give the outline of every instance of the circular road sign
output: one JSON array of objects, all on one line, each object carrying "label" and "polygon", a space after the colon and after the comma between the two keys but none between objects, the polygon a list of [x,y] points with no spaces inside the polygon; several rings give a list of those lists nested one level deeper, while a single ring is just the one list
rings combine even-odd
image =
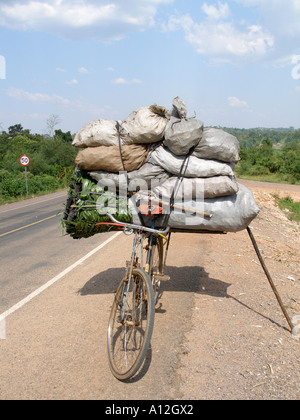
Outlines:
[{"label": "circular road sign", "polygon": [[20,164],[25,167],[29,165],[30,161],[30,158],[28,156],[24,155],[22,156],[21,156],[19,160],[20,160]]}]

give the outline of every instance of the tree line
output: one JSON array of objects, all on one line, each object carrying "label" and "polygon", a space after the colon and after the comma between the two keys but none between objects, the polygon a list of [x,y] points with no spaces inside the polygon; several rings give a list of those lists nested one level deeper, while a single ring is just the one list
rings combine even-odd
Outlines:
[{"label": "tree line", "polygon": [[286,129],[269,129],[265,128],[249,129],[233,129],[225,128],[225,130],[236,136],[240,142],[241,148],[241,160],[236,169],[237,176],[250,177],[262,180],[267,180],[277,182],[285,182],[293,184],[300,182],[300,130],[296,130],[292,128]]},{"label": "tree line", "polygon": [[[23,154],[30,156],[30,164],[28,168],[28,183],[30,195],[67,188],[74,168],[74,162],[77,151],[72,145],[73,136],[70,131],[54,130],[58,122],[57,116],[53,116],[46,122],[49,130],[47,135],[33,134],[28,129],[24,129],[21,124],[10,126],[7,131],[2,131],[0,135],[0,203],[6,202],[26,194],[25,174],[24,168],[19,164],[19,159]],[[236,136],[241,144],[241,160],[236,167],[237,176],[263,179],[277,182],[300,183],[300,130],[288,129],[268,129],[264,128],[244,129],[219,127]]]}]

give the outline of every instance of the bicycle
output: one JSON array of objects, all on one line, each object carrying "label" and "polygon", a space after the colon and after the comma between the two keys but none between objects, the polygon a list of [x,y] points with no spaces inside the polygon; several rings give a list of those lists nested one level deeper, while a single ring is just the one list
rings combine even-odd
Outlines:
[{"label": "bicycle", "polygon": [[[166,220],[160,226],[168,226],[168,217],[173,209],[177,208],[182,211],[193,214],[198,214],[206,218],[211,218],[213,214],[183,207],[173,202],[175,187],[169,203],[154,199],[149,196],[150,205],[146,205],[146,214],[152,217],[151,228],[147,227],[142,219],[140,225],[121,222],[108,213],[103,213],[98,211],[100,216],[107,216],[111,222],[96,223],[96,225],[111,225],[115,228],[124,230],[125,235],[134,234],[133,250],[130,261],[127,261],[125,275],[116,291],[109,319],[107,342],[109,365],[114,376],[119,380],[124,381],[134,376],[140,369],[145,359],[150,345],[154,324],[155,306],[160,296],[160,283],[170,279],[164,274],[167,254],[172,233],[226,234],[226,231],[178,228],[168,228],[154,229],[156,216],[160,216],[163,212],[156,212],[155,208],[163,210],[162,205],[168,209]],[[298,328],[290,318],[262,257],[250,227],[248,225],[247,230],[261,265],[293,334],[298,337]],[[86,205],[81,207],[95,210],[95,201],[85,200]],[[73,196],[69,204],[69,210],[77,206]],[[85,194],[90,194],[104,196],[103,192],[85,192]],[[159,202],[158,206],[151,206],[154,202]],[[166,251],[164,249],[167,244]]]},{"label": "bicycle", "polygon": [[124,381],[134,376],[142,366],[149,348],[154,325],[155,307],[159,297],[160,283],[170,279],[164,273],[165,262],[164,257],[164,246],[170,242],[169,228],[162,230],[142,226],[119,222],[112,215],[108,215],[112,221],[112,225],[122,228],[127,235],[134,234],[133,248],[130,261],[127,261],[125,274],[116,291],[110,315],[108,328],[107,343],[109,365],[112,373],[117,379]]}]

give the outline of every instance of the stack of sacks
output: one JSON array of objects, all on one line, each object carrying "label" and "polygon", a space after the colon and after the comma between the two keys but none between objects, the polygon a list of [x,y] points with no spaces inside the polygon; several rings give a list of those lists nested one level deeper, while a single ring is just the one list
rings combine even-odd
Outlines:
[{"label": "stack of sacks", "polygon": [[[129,115],[123,122],[101,119],[91,122],[83,127],[74,138],[73,145],[81,150],[77,154],[75,161],[77,168],[72,177],[64,213],[62,220],[62,224],[67,234],[76,239],[90,237],[97,233],[116,229],[116,227],[102,224],[110,221],[109,217],[104,217],[101,213],[110,213],[121,222],[130,222],[132,218],[128,210],[127,189],[129,177],[134,181],[142,177],[150,180],[155,179],[157,185],[169,177],[162,168],[146,163],[150,142],[158,142],[162,140],[167,122],[167,111],[164,107],[154,106],[140,108]],[[121,187],[124,193],[120,196],[119,191]],[[103,183],[97,181],[102,178]]]},{"label": "stack of sacks", "polygon": [[[196,135],[187,138],[188,124],[195,126],[197,120],[188,120],[171,117],[166,129],[164,142],[151,152],[147,162],[160,166],[169,173],[173,175],[161,185],[153,189],[150,200],[166,202],[174,192],[174,200],[175,208],[168,221],[168,226],[172,228],[190,230],[201,230],[235,232],[245,229],[258,214],[259,210],[250,191],[236,181],[233,170],[235,165],[239,160],[239,142],[235,137],[219,129],[211,128],[204,128],[200,139],[195,140]],[[141,190],[134,198],[145,203],[150,197]],[[135,204],[132,199],[130,209],[133,216],[133,222],[138,223]],[[209,218],[200,215],[204,212],[213,215]],[[192,149],[192,153],[185,162],[185,155]],[[182,170],[182,177],[178,183],[178,176]],[[195,210],[193,214],[189,209]],[[193,128],[189,131],[193,134]]]},{"label": "stack of sacks", "polygon": [[[259,212],[251,192],[237,183],[233,170],[235,165],[239,160],[239,142],[235,137],[219,129],[203,127],[203,123],[195,118],[188,118],[185,103],[179,98],[174,98],[171,111],[156,105],[140,108],[132,113],[124,121],[96,120],[86,125],[78,132],[73,142],[74,146],[82,149],[78,154],[75,161],[78,168],[100,188],[114,192],[127,191],[135,194],[129,199],[129,211],[135,224],[141,223],[136,204],[148,202],[149,198],[168,203],[176,185],[174,200],[177,207],[185,209],[192,209],[211,213],[213,217],[209,218],[183,211],[172,211],[167,226],[188,230],[203,229],[211,231],[223,231],[234,232],[245,229]],[[161,227],[158,219],[155,226],[163,228],[163,220]]]}]

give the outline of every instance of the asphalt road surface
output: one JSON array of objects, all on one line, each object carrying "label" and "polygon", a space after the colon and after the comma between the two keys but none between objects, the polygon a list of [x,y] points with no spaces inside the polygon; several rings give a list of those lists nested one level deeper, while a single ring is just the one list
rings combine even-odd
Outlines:
[{"label": "asphalt road surface", "polygon": [[76,240],[64,235],[59,224],[66,194],[63,192],[0,207],[0,247],[1,259],[0,282],[0,322],[2,320],[2,336],[0,340],[0,399],[154,399],[178,397],[174,380],[181,344],[192,313],[193,294],[197,289],[202,268],[199,256],[189,252],[189,239],[182,237],[182,244],[187,246],[188,254],[179,256],[172,251],[179,268],[169,266],[168,271],[173,281],[164,285],[163,301],[157,307],[152,345],[145,364],[138,377],[128,384],[121,383],[112,376],[107,363],[106,340],[107,325],[114,292],[124,273],[125,261],[129,259],[132,247],[132,238],[116,232],[100,234],[88,239]]},{"label": "asphalt road surface", "polygon": [[83,241],[76,241],[67,236],[64,236],[60,221],[66,197],[66,192],[57,193],[0,207],[0,251],[1,259],[0,282],[0,314],[21,300],[51,279],[67,267],[75,262],[100,243],[108,238],[106,234]]}]

